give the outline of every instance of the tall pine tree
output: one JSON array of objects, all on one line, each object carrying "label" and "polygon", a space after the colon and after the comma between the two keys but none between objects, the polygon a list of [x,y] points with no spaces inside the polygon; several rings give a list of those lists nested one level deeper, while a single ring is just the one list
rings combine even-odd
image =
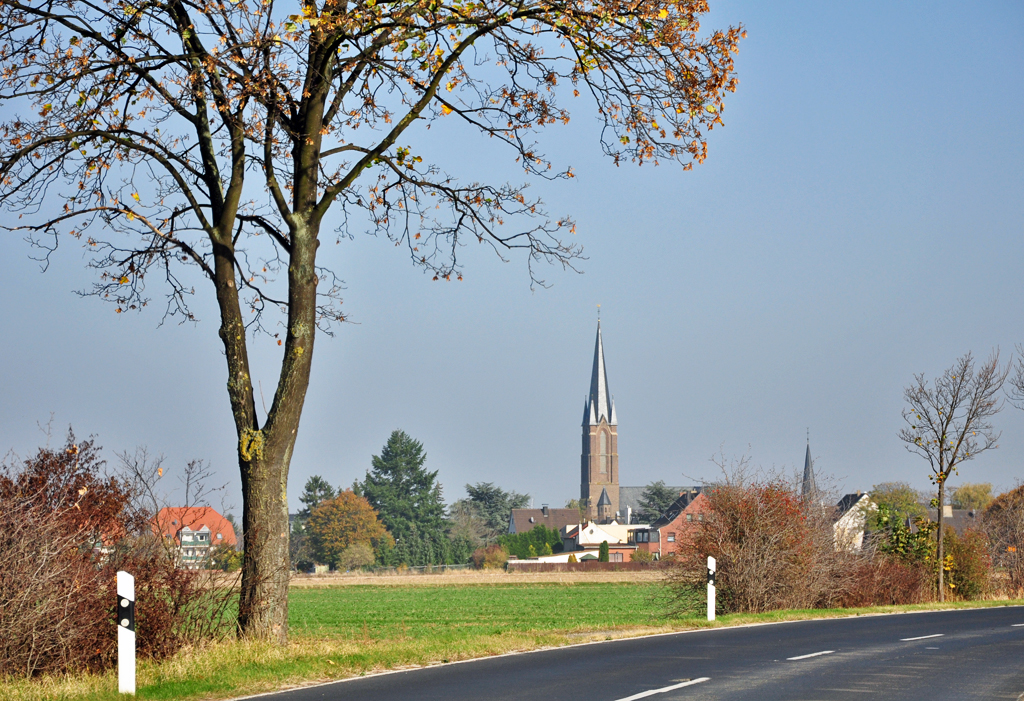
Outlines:
[{"label": "tall pine tree", "polygon": [[363,482],[354,484],[355,491],[365,497],[378,513],[381,520],[398,543],[401,551],[403,539],[431,540],[444,535],[446,530],[445,511],[441,486],[436,480],[437,471],[429,472],[423,468],[426,457],[421,444],[399,429],[391,434],[380,455],[372,457],[372,465]]}]

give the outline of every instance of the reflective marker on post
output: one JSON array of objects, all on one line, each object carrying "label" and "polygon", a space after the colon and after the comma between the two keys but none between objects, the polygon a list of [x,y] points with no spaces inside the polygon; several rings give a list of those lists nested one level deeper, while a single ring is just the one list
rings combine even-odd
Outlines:
[{"label": "reflective marker on post", "polygon": [[708,591],[707,602],[707,621],[715,621],[715,585],[716,561],[714,557],[708,556],[707,569],[707,587]]},{"label": "reflective marker on post", "polygon": [[116,574],[118,641],[118,671],[119,693],[136,694],[136,649],[134,577],[129,573],[119,570]]}]

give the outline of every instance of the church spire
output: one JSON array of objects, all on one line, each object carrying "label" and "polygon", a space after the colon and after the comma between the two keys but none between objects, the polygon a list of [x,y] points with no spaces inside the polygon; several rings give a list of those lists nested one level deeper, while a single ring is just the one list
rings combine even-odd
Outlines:
[{"label": "church spire", "polygon": [[813,462],[809,445],[809,435],[808,440],[805,457],[805,464],[804,468],[801,492],[801,496],[812,496],[816,491],[816,487],[813,468]]},{"label": "church spire", "polygon": [[598,425],[603,418],[611,425],[617,425],[614,403],[608,390],[608,384],[604,356],[600,320],[598,320],[590,393],[588,399],[584,419],[584,425]]}]

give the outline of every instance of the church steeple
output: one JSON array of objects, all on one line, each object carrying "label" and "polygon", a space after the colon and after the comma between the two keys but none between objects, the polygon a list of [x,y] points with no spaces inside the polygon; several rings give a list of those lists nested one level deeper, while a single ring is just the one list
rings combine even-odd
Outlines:
[{"label": "church steeple", "polygon": [[586,400],[582,428],[581,483],[581,501],[586,504],[588,518],[592,520],[600,518],[602,513],[609,519],[619,508],[619,487],[617,441],[617,419],[614,402],[609,392],[600,321],[597,329],[589,395]]},{"label": "church steeple", "polygon": [[590,389],[585,409],[583,426],[597,426],[603,418],[609,425],[617,425],[617,419],[615,413],[614,402],[608,390],[607,372],[606,371],[600,322],[598,322]]},{"label": "church steeple", "polygon": [[809,435],[807,444],[801,492],[801,496],[812,496],[817,491],[815,481],[813,467],[813,462],[809,445]]}]

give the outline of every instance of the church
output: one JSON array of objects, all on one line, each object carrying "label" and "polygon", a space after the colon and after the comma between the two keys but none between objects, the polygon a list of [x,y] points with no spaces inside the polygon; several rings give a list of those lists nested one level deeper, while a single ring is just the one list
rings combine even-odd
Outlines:
[{"label": "church", "polygon": [[[582,426],[580,509],[566,508],[516,509],[511,511],[508,532],[512,534],[528,531],[539,525],[568,533],[571,528],[579,526],[581,510],[585,522],[621,526],[635,524],[645,486],[619,486],[618,422],[613,398],[609,391],[600,320],[598,321],[589,395],[585,398]],[[701,487],[667,487],[680,495],[700,493]]]},{"label": "church", "polygon": [[[613,520],[627,524],[633,522],[632,515],[639,510],[639,502],[646,487],[642,486],[632,487],[619,485],[619,457],[617,447],[617,416],[613,397],[610,393],[605,360],[600,319],[598,321],[589,395],[585,401],[582,426],[581,480],[580,503],[585,506],[588,519],[599,523],[607,523]],[[668,488],[680,494],[700,489],[693,487],[674,486]]]}]

